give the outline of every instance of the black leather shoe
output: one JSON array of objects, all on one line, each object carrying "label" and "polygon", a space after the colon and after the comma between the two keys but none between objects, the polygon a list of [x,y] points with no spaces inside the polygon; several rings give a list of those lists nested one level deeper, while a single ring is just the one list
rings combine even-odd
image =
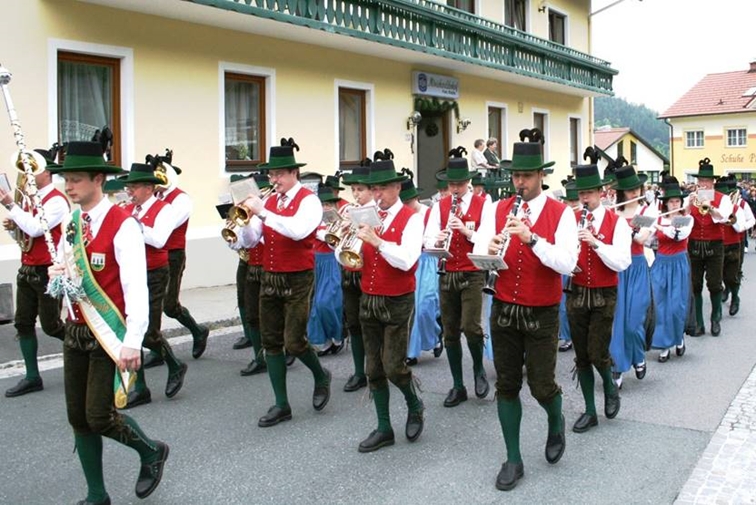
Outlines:
[{"label": "black leather shoe", "polygon": [[343,350],[345,346],[345,341],[343,340],[337,344],[335,342],[330,348],[330,352],[333,356],[337,354]]},{"label": "black leather shoe", "polygon": [[714,336],[719,336],[721,332],[721,329],[719,321],[716,321],[712,320],[711,323],[711,335]]},{"label": "black leather shoe", "polygon": [[694,332],[690,336],[697,337],[704,335],[706,331],[704,326],[696,326]]},{"label": "black leather shoe", "polygon": [[17,397],[29,393],[43,390],[43,382],[41,378],[31,379],[23,378],[14,386],[5,391],[5,397]]},{"label": "black leather shoe", "polygon": [[612,419],[616,417],[619,412],[621,403],[619,393],[620,392],[616,391],[611,395],[605,395],[605,415],[608,419]]},{"label": "black leather shoe", "polygon": [[479,375],[475,377],[475,393],[476,397],[482,399],[486,397],[489,392],[489,384],[486,375],[485,370],[479,374]]},{"label": "black leather shoe", "polygon": [[406,366],[414,366],[418,364],[418,359],[413,357],[414,358],[405,358],[404,362]]},{"label": "black leather shoe", "polygon": [[658,359],[659,363],[664,363],[668,361],[670,356],[670,352],[668,348],[659,354]]},{"label": "black leather shoe", "polygon": [[201,326],[201,333],[199,338],[195,339],[193,343],[192,352],[192,356],[194,359],[198,359],[202,356],[206,349],[209,334],[209,330],[207,327]]},{"label": "black leather shoe", "polygon": [[327,377],[327,381],[325,385],[318,386],[318,385],[315,386],[313,394],[313,406],[316,411],[322,410],[327,404],[330,398],[331,373],[328,369],[324,368],[324,371]]},{"label": "black leather shoe", "polygon": [[502,466],[496,480],[496,488],[503,491],[508,491],[516,487],[517,481],[524,476],[524,466],[522,462],[515,464],[507,462],[502,465]]},{"label": "black leather shoe", "polygon": [[548,463],[553,464],[557,463],[561,458],[565,450],[566,445],[565,430],[565,419],[563,414],[561,417],[562,424],[562,428],[560,432],[556,434],[548,434],[545,450],[545,457]]},{"label": "black leather shoe", "polygon": [[189,366],[185,363],[181,363],[179,370],[173,373],[169,374],[168,379],[166,384],[165,393],[166,397],[171,398],[175,396],[179,392],[183,385],[185,375]]},{"label": "black leather shoe", "polygon": [[636,379],[641,380],[645,377],[647,369],[646,364],[645,362],[642,363],[637,365],[633,365],[635,371]]},{"label": "black leather shoe", "polygon": [[160,441],[156,441],[157,449],[159,453],[158,459],[154,462],[148,464],[142,463],[135,489],[136,496],[141,499],[148,497],[157,487],[161,480],[164,466],[169,454],[169,449],[168,445]]},{"label": "black leather shoe", "polygon": [[686,351],[686,346],[684,340],[680,346],[676,346],[675,348],[675,352],[678,357],[680,357],[684,355]]},{"label": "black leather shoe", "polygon": [[159,355],[153,352],[149,352],[144,359],[143,366],[144,369],[147,369],[164,365],[165,363],[164,359]]},{"label": "black leather shoe", "polygon": [[589,430],[590,428],[598,425],[598,421],[597,416],[583,413],[574,424],[572,430],[576,433],[583,433]]},{"label": "black leather shoe", "polygon": [[572,349],[573,345],[572,341],[562,341],[559,343],[558,350],[560,352],[566,352]]},{"label": "black leather shoe", "polygon": [[143,390],[139,391],[133,390],[128,393],[127,398],[127,405],[122,409],[130,409],[138,406],[147,404],[151,403],[151,392],[148,387]]},{"label": "black leather shoe", "polygon": [[389,432],[381,432],[375,429],[368,437],[359,444],[358,451],[362,453],[372,452],[386,446],[394,445],[395,439],[393,430]]},{"label": "black leather shoe", "polygon": [[281,407],[274,405],[268,410],[267,414],[261,417],[258,421],[258,427],[270,427],[282,422],[287,421],[292,419],[291,406]]},{"label": "black leather shoe", "polygon": [[367,386],[367,377],[354,374],[348,380],[343,389],[346,392],[354,392],[358,390]]},{"label": "black leather shoe", "polygon": [[240,371],[240,376],[249,376],[257,374],[267,372],[267,366],[264,361],[252,360],[245,368]]},{"label": "black leather shoe", "polygon": [[467,400],[468,398],[466,388],[462,387],[463,388],[454,388],[450,389],[448,394],[443,403],[444,407],[454,407]]},{"label": "black leather shoe", "polygon": [[731,303],[729,309],[729,315],[732,316],[736,315],[739,311],[739,304],[740,306],[739,299],[734,298]]},{"label": "black leather shoe", "polygon": [[437,358],[441,356],[443,352],[444,348],[443,340],[441,339],[440,338],[439,343],[435,348],[434,346],[433,353],[434,357]]},{"label": "black leather shoe", "polygon": [[419,410],[413,412],[409,412],[408,415],[405,430],[405,436],[409,442],[413,442],[417,440],[423,431],[424,423],[424,405],[421,399]]},{"label": "black leather shoe", "polygon": [[232,349],[235,350],[243,349],[247,348],[252,347],[252,342],[248,338],[243,335],[233,343]]},{"label": "black leather shoe", "polygon": [[288,354],[286,354],[285,357],[285,362],[287,367],[289,367],[293,365],[296,360],[296,357]]},{"label": "black leather shoe", "polygon": [[103,500],[95,502],[87,500],[88,499],[78,501],[76,505],[111,505],[111,501],[109,496],[106,496]]}]

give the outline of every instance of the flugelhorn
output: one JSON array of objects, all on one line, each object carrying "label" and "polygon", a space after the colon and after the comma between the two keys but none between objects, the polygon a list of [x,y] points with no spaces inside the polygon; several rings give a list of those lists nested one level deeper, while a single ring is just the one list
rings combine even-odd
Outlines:
[{"label": "flugelhorn", "polygon": [[[238,242],[238,237],[237,228],[241,228],[247,225],[251,219],[252,215],[251,210],[242,204],[238,204],[231,207],[228,212],[225,226],[221,231],[222,238],[228,243],[231,244]],[[265,200],[275,189],[271,186],[260,191],[259,198]]]},{"label": "flugelhorn", "polygon": [[334,248],[337,247],[344,237],[344,229],[349,221],[346,215],[350,209],[359,206],[355,203],[351,203],[343,206],[339,211],[339,218],[330,223],[324,235],[324,241],[330,246]]},{"label": "flugelhorn", "polygon": [[[499,276],[498,271],[494,269],[488,270],[486,284],[482,289],[483,292],[487,294],[495,295],[496,293],[495,285]],[[497,252],[496,256],[503,258],[505,255],[511,241],[511,234],[507,231],[505,227],[502,231],[504,238],[502,245]],[[511,212],[516,217],[522,202],[523,194],[524,190],[522,188],[517,191],[517,193]]]}]

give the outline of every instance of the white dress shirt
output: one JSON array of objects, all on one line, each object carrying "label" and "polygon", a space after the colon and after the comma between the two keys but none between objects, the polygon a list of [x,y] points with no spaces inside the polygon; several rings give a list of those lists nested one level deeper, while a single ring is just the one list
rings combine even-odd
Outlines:
[{"label": "white dress shirt", "polygon": [[[441,230],[441,214],[440,205],[433,205],[431,211],[425,231],[424,242],[424,246],[431,249],[436,248],[437,237]],[[472,191],[468,190],[461,198],[459,215],[467,214],[473,195]],[[493,204],[486,199],[484,202],[481,213],[481,220],[488,210]],[[478,236],[480,227],[467,239],[471,243],[476,244],[478,240]],[[454,233],[460,233],[458,230]]]},{"label": "white dress shirt", "polygon": [[[192,200],[186,192],[182,192],[176,196],[174,200],[169,204],[173,209],[174,222],[173,227],[174,229],[184,224],[189,218],[193,207]],[[176,186],[172,186],[164,192],[163,191],[164,199],[178,188]]]},{"label": "white dress shirt", "polygon": [[[30,237],[34,238],[42,236],[44,233],[38,214],[37,216],[32,215],[31,211],[25,211],[18,205],[14,205],[9,212],[9,218],[16,223],[19,228]],[[42,205],[49,230],[51,230],[60,224],[69,211],[68,202],[64,196],[56,197],[51,198]],[[43,188],[39,189],[38,193],[40,200],[44,199],[54,188],[54,184],[49,184]]]},{"label": "white dress shirt", "polygon": [[475,148],[474,148],[471,155],[472,160],[472,164],[471,164],[473,168],[488,168],[488,161],[485,156],[483,152]]},{"label": "white dress shirt", "polygon": [[672,226],[672,219],[668,216],[661,218],[659,225],[663,234],[667,237],[673,239],[676,237],[677,241],[685,240],[691,234],[693,226],[693,219],[691,218],[687,220],[688,224],[678,229]]},{"label": "white dress shirt", "polygon": [[[174,224],[176,221],[176,213],[175,209],[172,205],[168,204],[161,209],[155,218],[153,228],[142,224],[142,229],[145,244],[159,249],[164,247],[167,241],[174,229]],[[136,218],[141,219],[158,199],[152,195],[146,202],[141,205],[141,210]]]},{"label": "white dress shirt", "polygon": [[736,214],[736,222],[733,226],[733,230],[738,233],[745,232],[756,224],[756,220],[750,207],[747,203],[742,206],[738,205],[737,209],[735,210]]},{"label": "white dress shirt", "polygon": [[[711,215],[713,223],[724,223],[728,222],[729,218],[733,211],[733,206],[731,200],[726,194],[721,198],[719,206],[714,206],[712,200],[712,207],[717,209],[721,215],[721,218],[716,218],[712,213]],[[690,203],[690,197],[685,197],[683,208],[689,207]]]},{"label": "white dress shirt", "polygon": [[[621,272],[628,268],[632,261],[631,249],[632,237],[632,231],[624,218],[619,216],[614,231],[611,245],[604,242],[599,238],[597,249],[595,251],[607,267],[616,272]],[[607,212],[603,205],[599,205],[596,209],[589,211],[593,216],[594,219],[592,225],[595,233],[599,232]]]},{"label": "white dress shirt", "polygon": [[[533,252],[543,265],[563,275],[570,274],[574,269],[577,262],[577,227],[573,210],[566,206],[561,216],[555,233],[553,245],[541,236],[533,248]],[[501,200],[497,205],[492,205],[484,214],[478,234],[473,253],[480,255],[487,255],[490,240],[502,230],[496,230],[496,213],[498,205],[502,205],[505,200]],[[538,196],[528,201],[528,218],[532,225],[536,224],[547,202],[548,197],[542,191]],[[521,206],[516,216],[522,219],[525,215]],[[520,240],[516,236],[511,240]]]}]

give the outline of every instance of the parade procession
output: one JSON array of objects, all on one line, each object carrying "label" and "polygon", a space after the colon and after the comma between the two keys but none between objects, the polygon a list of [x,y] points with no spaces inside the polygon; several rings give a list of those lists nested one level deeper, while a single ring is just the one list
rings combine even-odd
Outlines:
[{"label": "parade procession", "polygon": [[[734,398],[753,369],[749,242],[756,234],[756,155],[750,153],[755,135],[717,116],[715,129],[694,129],[686,106],[715,88],[737,89],[721,101],[754,109],[756,67],[694,88],[659,118],[683,119],[668,130],[673,157],[663,155],[632,128],[604,145],[593,115],[596,97],[611,96],[615,69],[590,54],[590,7],[561,2],[499,1],[505,22],[479,21],[493,15],[486,2],[185,0],[181,1],[61,0],[73,28],[56,27],[53,1],[11,2],[26,21],[39,16],[38,62],[12,55],[0,63],[0,86],[9,126],[0,128],[6,163],[0,167],[0,350],[1,434],[8,456],[0,503],[107,505],[114,503],[471,503],[670,503],[703,463],[716,480],[740,472],[703,453],[753,416],[749,406]],[[570,20],[574,49],[564,49],[553,22]],[[749,504],[755,489],[727,502]],[[737,164],[723,149],[744,148]]]}]

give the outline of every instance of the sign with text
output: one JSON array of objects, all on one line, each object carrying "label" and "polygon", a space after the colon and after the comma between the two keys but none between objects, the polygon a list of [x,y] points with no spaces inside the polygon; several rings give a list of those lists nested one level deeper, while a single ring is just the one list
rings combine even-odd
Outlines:
[{"label": "sign with text", "polygon": [[415,94],[450,99],[455,99],[459,98],[459,79],[454,77],[435,74],[419,71],[412,71],[412,93]]}]

